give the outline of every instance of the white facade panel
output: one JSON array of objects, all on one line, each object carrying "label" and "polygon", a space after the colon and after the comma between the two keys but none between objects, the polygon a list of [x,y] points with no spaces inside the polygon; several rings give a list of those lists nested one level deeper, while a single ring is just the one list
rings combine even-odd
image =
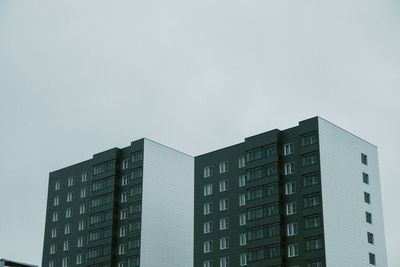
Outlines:
[{"label": "white facade panel", "polygon": [[185,154],[159,144],[149,140],[145,139],[144,144],[143,179],[142,208],[142,227],[141,231],[140,266],[146,267],[165,266],[184,267],[193,266],[194,194],[194,158]]},{"label": "white facade panel", "polygon": [[[374,253],[376,257],[376,266],[386,267],[387,263],[383,221],[377,150],[375,146],[320,118],[318,119],[319,133],[322,195],[326,260],[326,267],[336,267],[341,266],[354,267],[374,266],[369,264],[369,253]],[[371,194],[371,204],[364,203],[364,191]],[[367,240],[367,232],[374,233],[374,244],[369,244]],[[372,213],[373,224],[366,223],[366,211]],[[369,173],[369,185],[365,184],[362,177],[362,172]],[[368,156],[368,165],[361,164],[361,153]]]}]

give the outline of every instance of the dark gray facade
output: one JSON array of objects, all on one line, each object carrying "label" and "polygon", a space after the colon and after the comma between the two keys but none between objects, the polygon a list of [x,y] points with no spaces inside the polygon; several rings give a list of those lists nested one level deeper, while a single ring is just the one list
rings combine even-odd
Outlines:
[{"label": "dark gray facade", "polygon": [[314,118],[299,122],[299,126],[282,131],[274,130],[247,138],[242,143],[195,157],[195,224],[194,267],[281,266],[289,266],[320,267],[325,266],[324,238],[322,208],[318,136],[318,118]]}]

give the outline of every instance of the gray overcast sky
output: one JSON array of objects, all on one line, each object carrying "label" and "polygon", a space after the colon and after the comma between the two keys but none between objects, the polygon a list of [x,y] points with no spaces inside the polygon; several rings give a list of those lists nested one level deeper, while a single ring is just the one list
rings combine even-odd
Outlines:
[{"label": "gray overcast sky", "polygon": [[137,138],[147,137],[192,155],[196,155],[241,141],[248,136],[275,128],[283,129],[297,125],[298,121],[318,115],[377,145],[379,149],[385,225],[389,266],[400,266],[399,195],[400,182],[397,167],[399,158],[400,70],[400,1],[348,0],[323,1],[219,0],[200,0],[64,1],[23,1],[1,0],[0,6],[0,257],[41,264],[45,212],[49,172],[90,158],[93,154],[115,146],[124,147]]}]

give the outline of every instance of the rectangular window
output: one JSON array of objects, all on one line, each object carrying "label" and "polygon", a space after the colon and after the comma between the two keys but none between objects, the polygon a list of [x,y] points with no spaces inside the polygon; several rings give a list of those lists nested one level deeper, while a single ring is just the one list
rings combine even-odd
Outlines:
[{"label": "rectangular window", "polygon": [[69,187],[73,186],[74,182],[74,177],[69,177],[68,180],[68,187]]},{"label": "rectangular window", "polygon": [[304,196],[304,208],[308,208],[315,207],[320,205],[320,195],[307,195],[309,196]]},{"label": "rectangular window", "polygon": [[220,238],[220,250],[223,250],[229,248],[229,241],[228,237],[223,237],[225,238]]},{"label": "rectangular window", "polygon": [[88,179],[88,173],[87,172],[83,172],[81,175],[81,182],[86,182]]},{"label": "rectangular window", "polygon": [[130,188],[130,196],[132,197],[137,196],[142,194],[142,184],[138,184],[133,186]]},{"label": "rectangular window", "polygon": [[119,249],[118,251],[119,255],[122,255],[126,253],[126,244],[124,243],[120,244],[119,245]]},{"label": "rectangular window", "polygon": [[240,254],[240,266],[247,266],[247,254]]},{"label": "rectangular window", "polygon": [[212,204],[210,201],[209,203],[205,203],[203,206],[203,213],[204,215],[211,214],[212,212]]},{"label": "rectangular window", "polygon": [[265,158],[271,157],[277,155],[277,144],[271,144],[266,146],[254,149],[251,150],[246,153],[246,161],[249,162]]},{"label": "rectangular window", "polygon": [[229,218],[227,217],[223,218],[221,218],[220,221],[220,230],[224,230],[229,229]]},{"label": "rectangular window", "polygon": [[122,209],[120,212],[120,220],[125,220],[126,219],[128,214],[128,210],[126,209]]},{"label": "rectangular window", "polygon": [[317,228],[321,226],[321,214],[316,214],[318,215],[313,215],[305,217],[305,221],[304,219],[305,225],[305,229],[310,229]]},{"label": "rectangular window", "polygon": [[365,192],[364,193],[364,202],[368,204],[372,203],[371,202],[371,198],[369,193]]},{"label": "rectangular window", "polygon": [[87,189],[86,188],[82,188],[80,193],[80,197],[83,198],[85,198],[87,195]]},{"label": "rectangular window", "polygon": [[126,226],[121,226],[120,229],[120,237],[122,237],[126,236],[127,230]]},{"label": "rectangular window", "polygon": [[70,234],[70,227],[71,229],[70,224],[66,224],[68,225],[65,225],[64,232],[65,235]]},{"label": "rectangular window", "polygon": [[247,234],[247,241],[251,241],[264,239],[276,236],[281,235],[280,223],[274,223],[276,224],[271,224],[254,227],[249,229],[249,230]]},{"label": "rectangular window", "polygon": [[80,214],[85,214],[87,211],[87,205],[85,204],[81,204],[80,207]]},{"label": "rectangular window", "polygon": [[210,177],[212,174],[212,166],[206,166],[208,167],[204,167],[203,174],[204,178]]},{"label": "rectangular window", "polygon": [[212,184],[208,184],[204,186],[204,196],[207,196],[212,195]]},{"label": "rectangular window", "polygon": [[317,164],[318,162],[318,156],[317,152],[312,152],[314,153],[308,153],[310,154],[303,155],[302,159],[302,163],[303,167],[311,166]]},{"label": "rectangular window", "polygon": [[132,214],[137,213],[141,211],[141,202],[135,202],[137,203],[132,203],[134,204],[130,205],[129,210],[130,214]]},{"label": "rectangular window", "polygon": [[319,175],[318,173],[314,173],[312,174],[308,174],[303,176],[303,185],[304,187],[308,187],[312,186],[317,185],[320,183]]},{"label": "rectangular window", "polygon": [[58,206],[60,203],[60,197],[58,196],[54,198],[54,206]]},{"label": "rectangular window", "polygon": [[50,246],[50,254],[55,254],[56,252],[56,246],[57,245],[53,244],[51,245]]},{"label": "rectangular window", "polygon": [[287,143],[289,144],[284,144],[284,155],[289,155],[294,153],[294,144],[292,143]]},{"label": "rectangular window", "polygon": [[228,180],[223,180],[219,182],[219,188],[220,192],[223,192],[228,190]]},{"label": "rectangular window", "polygon": [[246,180],[247,182],[260,179],[267,177],[268,177],[279,174],[278,173],[278,168],[277,164],[273,163],[275,164],[271,164],[255,168],[251,169],[247,171]]},{"label": "rectangular window", "polygon": [[211,260],[207,260],[203,262],[203,267],[213,267],[213,261]]},{"label": "rectangular window", "polygon": [[240,175],[239,178],[239,187],[244,187],[245,185],[246,178],[245,175]]},{"label": "rectangular window", "polygon": [[246,214],[240,214],[239,217],[239,225],[241,226],[246,225]]},{"label": "rectangular window", "polygon": [[203,226],[203,232],[204,234],[211,233],[212,231],[212,223],[211,221],[209,222],[205,222]]},{"label": "rectangular window", "polygon": [[67,195],[67,202],[71,202],[73,199],[73,193],[71,192],[70,191]]},{"label": "rectangular window", "polygon": [[61,187],[61,181],[56,181],[55,186],[55,191],[59,191]]},{"label": "rectangular window", "polygon": [[129,181],[129,177],[126,175],[122,177],[121,180],[121,186],[125,186],[128,185]]},{"label": "rectangular window", "polygon": [[323,267],[323,261],[321,260],[313,260],[309,262],[307,262],[306,267]]},{"label": "rectangular window", "polygon": [[366,222],[372,224],[372,214],[369,212],[364,213],[366,214]]},{"label": "rectangular window", "polygon": [[131,179],[134,180],[141,179],[143,176],[143,168],[141,167],[137,168],[136,168],[132,170],[131,175]]},{"label": "rectangular window", "polygon": [[62,267],[68,267],[69,259],[68,261],[69,258],[68,257],[64,257],[62,260]]},{"label": "rectangular window", "polygon": [[284,174],[287,175],[294,173],[295,169],[295,162],[290,162],[292,163],[286,163],[284,166]]},{"label": "rectangular window", "polygon": [[132,162],[133,163],[134,163],[138,162],[143,161],[143,151],[138,151],[133,153],[131,158]]},{"label": "rectangular window", "polygon": [[240,246],[243,246],[247,244],[247,237],[246,233],[243,233],[239,235],[240,239],[239,237],[240,242]]},{"label": "rectangular window", "polygon": [[322,238],[318,237],[312,237],[314,238],[310,238],[306,239],[306,251],[309,251],[322,249],[323,243]]},{"label": "rectangular window", "polygon": [[83,220],[79,221],[78,226],[78,231],[81,231],[85,229],[85,222],[86,221]]},{"label": "rectangular window", "polygon": [[298,256],[298,244],[291,244],[293,245],[288,245],[288,257],[294,257]]},{"label": "rectangular window", "polygon": [[113,170],[115,169],[115,160],[111,160],[106,162],[105,162],[98,164],[97,163],[94,167],[93,165],[93,175],[96,175]]},{"label": "rectangular window", "polygon": [[277,203],[271,203],[273,204],[269,204],[252,208],[247,210],[247,220],[250,221],[256,220],[268,217],[274,216],[279,214],[279,204]]},{"label": "rectangular window", "polygon": [[121,195],[121,203],[127,202],[127,198],[128,196],[127,192],[123,192]]},{"label": "rectangular window", "polygon": [[76,259],[76,263],[77,265],[82,264],[82,258],[83,258],[82,254],[78,254]]},{"label": "rectangular window", "polygon": [[124,159],[122,162],[122,170],[127,169],[129,166],[129,159]]},{"label": "rectangular window", "polygon": [[225,258],[220,258],[220,267],[229,267],[229,257],[223,257]]},{"label": "rectangular window", "polygon": [[83,237],[79,237],[77,241],[77,247],[83,247],[84,240]]},{"label": "rectangular window", "polygon": [[286,215],[291,215],[296,213],[296,202],[290,202],[292,203],[287,203],[286,206]]},{"label": "rectangular window", "polygon": [[51,232],[51,238],[53,238],[57,237],[57,228],[53,228]]},{"label": "rectangular window", "polygon": [[316,144],[317,142],[317,135],[314,131],[313,133],[306,134],[301,137],[302,146],[306,146]]},{"label": "rectangular window", "polygon": [[58,220],[58,214],[60,213],[56,212],[53,212],[53,222],[57,222]]},{"label": "rectangular window", "polygon": [[212,249],[213,245],[212,247],[213,242],[211,241],[205,241],[203,244],[203,251],[204,253],[208,253],[212,252]]},{"label": "rectangular window", "polygon": [[246,205],[246,196],[245,194],[241,194],[240,196],[239,194],[239,206],[243,206]]},{"label": "rectangular window", "polygon": [[287,236],[292,236],[297,235],[298,230],[298,226],[297,223],[291,223],[287,224],[286,231],[287,229]]},{"label": "rectangular window", "polygon": [[247,190],[247,200],[250,201],[267,197],[278,195],[279,191],[278,190],[278,184],[276,183],[271,183],[269,184],[263,185],[251,188],[252,189]]},{"label": "rectangular window", "polygon": [[228,209],[229,207],[229,203],[228,199],[221,199],[219,203],[220,203],[220,211],[223,211]]},{"label": "rectangular window", "polygon": [[376,265],[375,254],[371,253],[369,253],[369,263],[372,265]]},{"label": "rectangular window", "polygon": [[68,251],[69,249],[69,241],[64,241],[63,245],[63,249],[64,251]]},{"label": "rectangular window", "polygon": [[226,160],[225,162],[221,162],[219,165],[219,173],[224,173],[228,171],[228,163]]},{"label": "rectangular window", "polygon": [[373,244],[374,244],[374,237],[372,233],[368,232],[367,233],[367,237],[368,243]]},{"label": "rectangular window", "polygon": [[294,194],[296,191],[296,183],[294,182],[289,182],[291,183],[286,183],[285,186],[285,194],[288,195]]},{"label": "rectangular window", "polygon": [[245,166],[245,157],[243,156],[241,157],[239,157],[238,162],[238,168],[244,168]]},{"label": "rectangular window", "polygon": [[362,164],[367,165],[368,165],[368,162],[367,155],[366,155],[362,153],[361,154],[361,160]]},{"label": "rectangular window", "polygon": [[362,174],[363,178],[363,182],[366,184],[369,184],[369,175],[368,174],[363,172]]},{"label": "rectangular window", "polygon": [[72,217],[72,209],[71,208],[67,208],[66,211],[66,213],[65,218],[69,218]]}]

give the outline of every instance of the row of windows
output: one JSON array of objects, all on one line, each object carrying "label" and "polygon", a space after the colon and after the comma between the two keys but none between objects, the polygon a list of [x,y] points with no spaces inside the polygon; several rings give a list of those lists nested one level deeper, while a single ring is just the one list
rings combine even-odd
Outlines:
[{"label": "row of windows", "polygon": [[[67,186],[70,187],[74,185],[75,177],[73,176],[69,177],[68,176],[67,182]],[[55,182],[54,186],[54,190],[57,191],[61,190],[61,180],[59,180]],[[81,175],[81,182],[87,182],[88,178],[88,174],[87,172],[83,172]]]}]

